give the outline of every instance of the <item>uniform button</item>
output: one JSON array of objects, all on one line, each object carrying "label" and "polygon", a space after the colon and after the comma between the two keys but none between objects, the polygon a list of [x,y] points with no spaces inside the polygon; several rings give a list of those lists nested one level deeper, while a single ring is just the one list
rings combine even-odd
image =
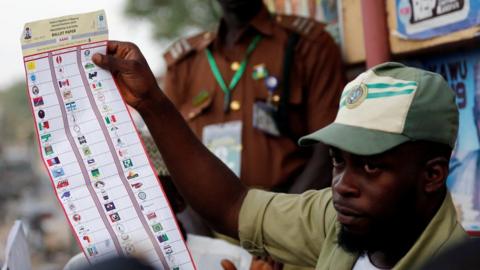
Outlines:
[{"label": "uniform button", "polygon": [[191,112],[188,114],[188,118],[190,118],[190,119],[194,117],[195,116],[195,112],[191,111],[193,112]]},{"label": "uniform button", "polygon": [[278,95],[274,95],[272,99],[274,102],[279,102],[280,100],[280,96]]},{"label": "uniform button", "polygon": [[240,109],[241,107],[240,102],[235,100],[234,102],[233,100],[230,104],[230,108],[231,110],[236,111]]},{"label": "uniform button", "polygon": [[204,34],[203,37],[205,39],[209,39],[211,37],[211,33],[209,32],[208,32]]},{"label": "uniform button", "polygon": [[238,70],[240,66],[239,62],[235,61],[236,62],[232,62],[230,67],[233,71],[237,71]]}]

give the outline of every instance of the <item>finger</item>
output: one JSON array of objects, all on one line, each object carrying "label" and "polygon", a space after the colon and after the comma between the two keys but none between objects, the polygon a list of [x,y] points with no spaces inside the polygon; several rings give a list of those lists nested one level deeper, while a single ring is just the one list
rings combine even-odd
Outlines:
[{"label": "finger", "polygon": [[129,70],[129,66],[128,61],[121,59],[111,55],[104,55],[97,53],[92,56],[92,60],[95,64],[104,69],[107,69],[113,72],[122,71],[127,71]]},{"label": "finger", "polygon": [[227,260],[222,260],[221,262],[221,266],[222,266],[224,270],[236,270],[236,267],[235,266],[231,261]]},{"label": "finger", "polygon": [[119,46],[122,42],[118,41],[109,40],[107,43],[107,53],[114,54],[117,50]]},{"label": "finger", "polygon": [[107,53],[110,54],[114,54],[119,53],[123,50],[138,50],[138,47],[133,43],[129,42],[117,41],[111,40],[107,42]]},{"label": "finger", "polygon": [[262,266],[261,270],[273,270],[273,268],[270,264],[265,262]]},{"label": "finger", "polygon": [[263,266],[263,261],[259,260],[256,260],[252,262],[250,270],[261,270],[262,264]]},{"label": "finger", "polygon": [[283,265],[281,263],[277,262],[275,262],[273,266],[273,269],[275,270],[279,270],[283,269]]},{"label": "finger", "polygon": [[252,263],[251,270],[272,270],[271,266],[266,262],[262,260],[257,260]]}]

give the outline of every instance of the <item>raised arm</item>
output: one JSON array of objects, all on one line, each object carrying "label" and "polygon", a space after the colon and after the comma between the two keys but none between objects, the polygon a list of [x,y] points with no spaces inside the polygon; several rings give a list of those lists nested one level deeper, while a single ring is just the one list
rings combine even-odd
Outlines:
[{"label": "raised arm", "polygon": [[115,41],[109,41],[106,55],[97,54],[93,56],[94,63],[103,68],[111,71],[119,89],[126,102],[141,114],[151,133],[163,157],[176,186],[184,197],[195,210],[199,213],[217,230],[230,236],[238,238],[238,217],[241,205],[248,189],[241,184],[238,178],[197,139],[174,106],[162,92],[146,60],[135,44]]}]

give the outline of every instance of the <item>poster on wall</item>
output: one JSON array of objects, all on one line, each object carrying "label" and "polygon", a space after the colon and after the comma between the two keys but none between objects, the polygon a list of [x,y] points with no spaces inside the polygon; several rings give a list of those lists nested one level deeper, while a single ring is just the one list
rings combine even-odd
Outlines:
[{"label": "poster on wall", "polygon": [[397,32],[400,38],[419,40],[426,39],[451,33],[459,30],[464,29],[480,24],[480,1],[462,0],[396,0]]},{"label": "poster on wall", "polygon": [[277,14],[295,15],[303,17],[308,17],[327,24],[327,30],[338,44],[340,44],[341,38],[340,36],[339,19],[337,6],[339,5],[340,1],[334,0],[263,0],[271,12]]},{"label": "poster on wall", "polygon": [[450,174],[447,181],[448,187],[452,195],[459,219],[466,230],[476,235],[480,234],[480,50],[470,52],[453,54],[445,57],[422,60],[414,63],[410,62],[408,64],[420,67],[441,74],[449,83],[456,94],[457,105],[459,110],[459,125],[458,138],[452,156],[450,163]]}]

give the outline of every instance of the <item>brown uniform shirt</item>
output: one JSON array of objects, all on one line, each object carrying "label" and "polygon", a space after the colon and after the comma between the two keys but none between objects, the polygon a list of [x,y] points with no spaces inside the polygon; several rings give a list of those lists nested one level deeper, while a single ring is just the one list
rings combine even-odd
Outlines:
[{"label": "brown uniform shirt", "polygon": [[[165,55],[168,68],[165,87],[167,95],[180,111],[196,135],[202,139],[202,129],[207,125],[239,120],[243,121],[242,136],[241,180],[248,186],[271,188],[295,178],[301,173],[312,153],[311,148],[301,148],[297,145],[296,138],[321,128],[334,120],[338,108],[339,96],[344,85],[344,77],[339,49],[325,29],[324,25],[309,19],[292,16],[271,16],[265,7],[251,20],[249,27],[239,36],[232,48],[226,49],[223,45],[224,21],[221,22],[217,33],[203,33],[187,39],[182,39],[172,45]],[[255,65],[264,64],[269,74],[281,80],[285,50],[288,39],[292,33],[297,33],[300,37],[294,49],[294,64],[290,69],[292,73],[290,87],[290,95],[288,103],[288,119],[290,130],[293,136],[271,136],[253,127],[252,122],[253,106],[256,101],[266,101],[268,93],[264,80],[255,80],[252,76]],[[240,102],[240,109],[224,113],[224,95],[211,70],[205,52],[207,47],[211,50],[225,82],[228,85],[235,71],[230,68],[233,61],[241,62],[250,43],[258,33],[263,37],[250,57],[246,70],[232,93],[232,101]],[[195,101],[201,91],[208,91],[209,95],[200,104]],[[281,96],[281,88],[276,95]]]}]

